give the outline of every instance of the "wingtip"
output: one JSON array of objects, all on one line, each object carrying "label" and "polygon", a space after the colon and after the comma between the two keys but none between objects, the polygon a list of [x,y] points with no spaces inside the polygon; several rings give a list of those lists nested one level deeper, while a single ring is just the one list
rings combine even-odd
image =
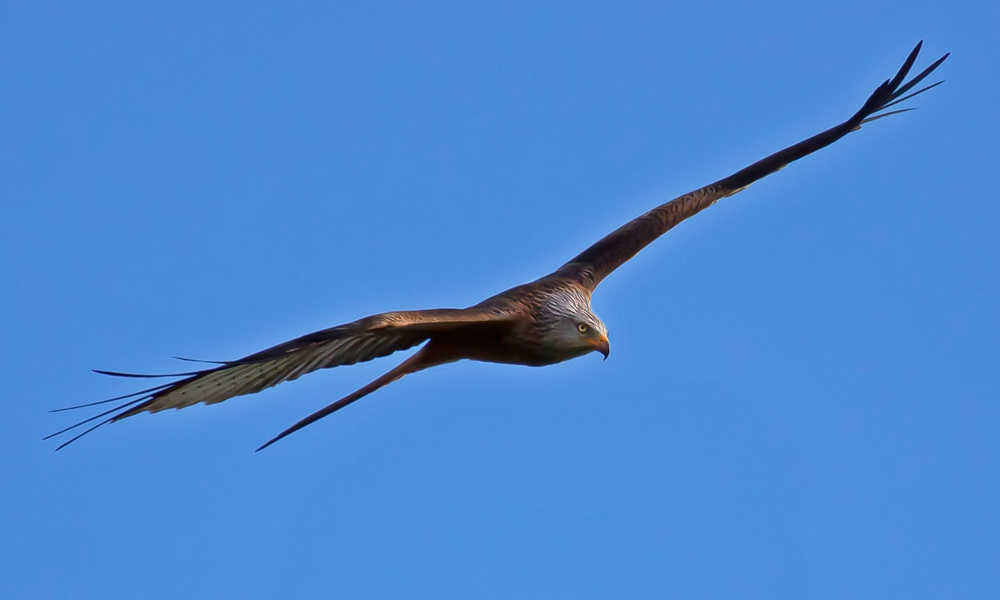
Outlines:
[{"label": "wingtip", "polygon": [[919,53],[923,42],[921,40],[910,53],[897,73],[890,81],[890,87],[895,88],[899,86],[905,79],[914,64]]},{"label": "wingtip", "polygon": [[267,448],[271,445],[280,440],[291,432],[287,430],[274,437],[269,440],[255,450],[254,453],[259,452]]},{"label": "wingtip", "polygon": [[301,427],[297,424],[289,428],[279,434],[271,439],[255,450],[255,453],[261,451],[292,433]]}]

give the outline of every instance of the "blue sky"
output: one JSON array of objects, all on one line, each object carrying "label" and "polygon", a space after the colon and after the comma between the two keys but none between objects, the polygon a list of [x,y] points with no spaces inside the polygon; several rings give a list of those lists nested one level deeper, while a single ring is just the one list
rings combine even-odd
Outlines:
[{"label": "blue sky", "polygon": [[[507,3],[489,8],[460,3],[135,4],[30,2],[0,6],[0,362],[0,590],[5,598],[886,598],[996,597],[1000,590],[1000,315],[1000,206],[995,197],[1000,6],[989,3]],[[874,124],[680,225],[603,283],[592,303],[611,331],[612,357],[594,355],[543,369],[460,362],[411,376],[257,454],[253,449],[298,419],[385,372],[402,357],[317,373],[258,395],[125,420],[58,452],[40,439],[76,417],[47,410],[134,391],[133,383],[94,375],[89,369],[176,371],[173,355],[229,360],[316,329],[388,310],[470,305],[507,287],[539,277],[631,217],[848,117],[921,39],[927,40],[918,67],[951,50],[941,73],[948,83],[915,101],[921,110]]]}]

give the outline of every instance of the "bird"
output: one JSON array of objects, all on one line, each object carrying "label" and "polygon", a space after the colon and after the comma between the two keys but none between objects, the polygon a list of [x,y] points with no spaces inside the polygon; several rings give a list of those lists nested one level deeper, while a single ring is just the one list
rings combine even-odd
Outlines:
[{"label": "bird", "polygon": [[471,307],[381,313],[305,335],[234,361],[199,361],[213,366],[191,372],[151,375],[94,370],[104,375],[138,378],[174,378],[171,382],[110,399],[57,409],[53,413],[121,401],[114,407],[43,438],[50,439],[90,423],[99,422],[56,447],[57,451],[97,428],[147,411],[151,413],[200,404],[214,404],[239,396],[253,394],[315,371],[367,361],[420,346],[414,354],[370,383],[296,422],[259,447],[258,451],[409,374],[456,361],[467,360],[541,367],[599,352],[607,359],[610,353],[607,325],[591,310],[591,295],[605,278],[656,239],[686,219],[794,162],[835,142],[875,120],[913,110],[908,108],[889,109],[944,82],[937,82],[910,92],[948,58],[948,53],[905,82],[922,46],[922,40],[909,54],[896,75],[880,84],[850,118],[805,140],[774,153],[722,179],[664,203],[616,229],[549,274],[534,281],[508,289]]}]

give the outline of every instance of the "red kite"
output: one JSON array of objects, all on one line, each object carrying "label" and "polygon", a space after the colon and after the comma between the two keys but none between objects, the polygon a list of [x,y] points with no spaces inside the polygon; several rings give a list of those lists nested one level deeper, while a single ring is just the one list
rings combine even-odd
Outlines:
[{"label": "red kite", "polygon": [[297,422],[259,448],[263,448],[410,373],[463,359],[534,366],[555,364],[596,351],[607,357],[610,351],[606,325],[590,310],[590,298],[597,285],[608,275],[677,224],[722,199],[859,129],[863,124],[912,109],[886,110],[943,82],[938,82],[908,94],[947,58],[947,53],[905,84],[905,80],[921,48],[918,43],[895,76],[881,84],[854,115],[834,127],[773,154],[725,178],[660,205],[607,235],[549,275],[497,294],[472,307],[385,313],[315,332],[234,361],[220,362],[205,370],[169,375],[143,375],[98,371],[103,374],[127,377],[181,377],[173,382],[112,399],[59,410],[67,410],[122,400],[127,402],[47,437],[52,437],[106,416],[96,425],[59,446],[57,450],[98,427],[146,411],[152,412],[204,403],[218,403],[237,396],[255,393],[317,370],[367,361],[421,345],[415,354],[371,383]]}]

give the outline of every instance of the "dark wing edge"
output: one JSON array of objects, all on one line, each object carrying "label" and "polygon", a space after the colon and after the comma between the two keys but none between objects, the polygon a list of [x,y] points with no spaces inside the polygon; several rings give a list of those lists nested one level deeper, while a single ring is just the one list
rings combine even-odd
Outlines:
[{"label": "dark wing edge", "polygon": [[138,378],[179,377],[183,379],[110,399],[58,409],[51,412],[59,412],[100,405],[122,400],[128,401],[47,436],[46,440],[93,422],[99,422],[55,448],[60,449],[99,427],[146,411],[157,412],[170,408],[182,408],[200,403],[213,404],[238,396],[256,393],[285,381],[290,381],[315,370],[365,362],[419,345],[438,332],[450,331],[466,326],[508,322],[513,317],[500,309],[475,307],[467,309],[440,309],[383,313],[343,325],[311,333],[237,360],[220,362],[219,366],[197,371],[164,375],[151,375],[101,371],[96,372],[112,376]]},{"label": "dark wing edge", "polygon": [[789,164],[837,141],[864,124],[884,117],[909,111],[913,108],[882,112],[887,109],[939,85],[943,80],[908,94],[907,93],[934,71],[950,54],[944,55],[908,82],[903,82],[913,65],[922,46],[922,41],[917,44],[895,76],[881,84],[855,114],[844,122],[803,141],[775,153],[721,180],[676,198],[631,221],[598,241],[558,269],[551,276],[575,280],[590,292],[609,274],[633,257],[642,249],[676,225],[725,197],[738,193],[756,181],[780,170]]}]

